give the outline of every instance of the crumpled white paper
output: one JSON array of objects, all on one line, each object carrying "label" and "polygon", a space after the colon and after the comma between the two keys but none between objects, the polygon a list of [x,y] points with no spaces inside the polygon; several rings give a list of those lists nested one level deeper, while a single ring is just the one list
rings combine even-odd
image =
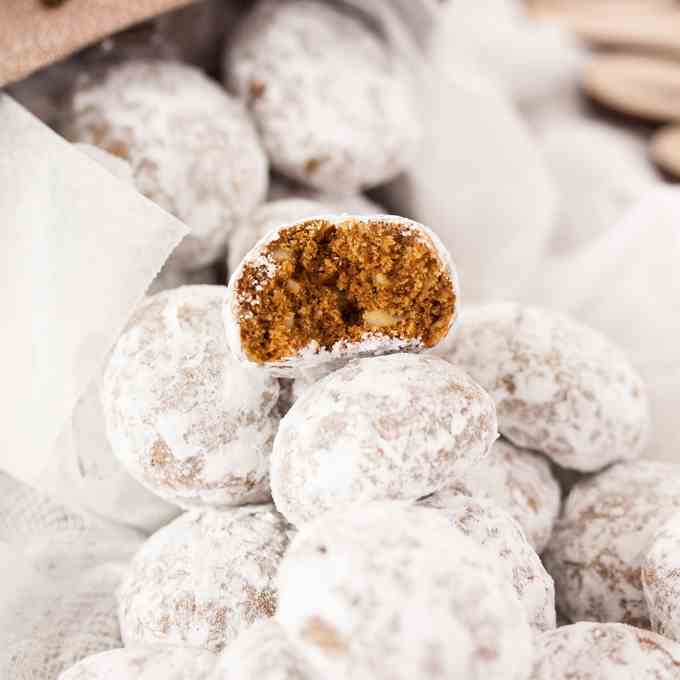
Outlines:
[{"label": "crumpled white paper", "polygon": [[0,398],[0,406],[5,416],[0,449],[0,466],[19,479],[42,487],[46,470],[53,462],[57,438],[67,428],[74,406],[94,376],[99,374],[105,357],[129,315],[174,246],[186,232],[185,226],[109,173],[106,169],[70,145],[7,97],[0,94],[0,212],[3,216],[0,301],[5,312],[0,367],[6,387]]}]

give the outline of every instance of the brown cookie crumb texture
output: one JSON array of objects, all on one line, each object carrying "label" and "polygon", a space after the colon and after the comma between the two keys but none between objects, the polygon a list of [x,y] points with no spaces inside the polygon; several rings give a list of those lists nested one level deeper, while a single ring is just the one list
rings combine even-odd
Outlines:
[{"label": "brown cookie crumb texture", "polygon": [[374,220],[368,222],[349,219],[338,224],[316,218],[285,229],[261,251],[261,256],[246,263],[237,285],[240,308],[240,336],[244,350],[251,360],[261,363],[280,360],[294,355],[314,342],[328,351],[338,342],[358,343],[374,334],[409,341],[420,339],[424,348],[436,345],[447,333],[454,312],[456,300],[452,282],[433,246],[425,240],[424,235],[386,221]]}]

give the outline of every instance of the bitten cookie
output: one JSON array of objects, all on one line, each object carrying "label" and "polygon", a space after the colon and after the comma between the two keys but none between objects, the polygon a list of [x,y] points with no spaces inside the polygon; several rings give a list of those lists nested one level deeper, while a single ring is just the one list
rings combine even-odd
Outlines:
[{"label": "bitten cookie", "polygon": [[[449,491],[492,501],[511,515],[521,527],[534,550],[540,554],[548,543],[560,510],[561,494],[559,483],[551,471],[548,461],[542,455],[517,447],[503,438],[494,443],[489,455],[481,462],[470,467]],[[301,390],[296,381],[292,387],[293,397]]]},{"label": "bitten cookie", "polygon": [[280,562],[289,542],[287,522],[269,505],[234,509],[193,511],[184,514],[154,534],[143,546],[133,560],[118,593],[121,634],[125,645],[153,644],[176,645],[201,648],[216,652],[236,638],[239,633],[260,619],[272,616],[276,610],[277,596],[274,579]]},{"label": "bitten cookie", "polygon": [[209,680],[316,680],[317,676],[313,672],[305,658],[294,645],[279,622],[271,618],[259,621],[241,634],[220,656],[214,671]]},{"label": "bitten cookie", "polygon": [[637,458],[644,452],[649,432],[649,403],[643,383],[622,352],[599,333],[563,315],[547,310],[510,303],[501,303],[467,309],[455,343],[446,357],[464,369],[487,390],[496,402],[500,433],[517,445],[542,452],[562,466],[583,471],[599,470],[612,462]]},{"label": "bitten cookie", "polygon": [[254,118],[273,167],[283,174],[310,185],[330,191],[345,193],[380,184],[396,176],[412,156],[421,135],[421,123],[416,109],[417,90],[399,57],[358,17],[335,6],[306,0],[261,0],[239,26],[225,56],[227,83],[246,103]]},{"label": "bitten cookie", "polygon": [[379,502],[331,512],[304,528],[293,541],[279,571],[280,602],[277,617],[314,668],[318,677],[334,680],[412,680],[416,678],[464,678],[468,680],[523,680],[528,677],[531,661],[531,632],[514,590],[488,562],[488,554],[470,538],[453,528],[448,520],[435,510],[392,502]]},{"label": "bitten cookie", "polygon": [[116,649],[87,657],[59,676],[58,680],[207,680],[215,665],[217,656],[207,651],[181,647],[143,647]]},{"label": "bitten cookie", "polygon": [[279,390],[277,381],[262,372],[249,369],[233,359],[227,348],[221,314],[225,299],[225,288],[218,286],[185,286],[148,297],[134,313],[112,352],[103,380],[102,399],[109,437],[114,453],[137,480],[162,497],[185,508],[204,505],[222,506],[269,500],[269,459],[279,416],[275,409]]},{"label": "bitten cookie", "polygon": [[490,397],[464,373],[441,359],[425,355],[396,354],[354,361],[309,387],[282,420],[275,442],[271,468],[272,492],[278,509],[295,525],[302,524],[332,508],[341,508],[363,501],[385,499],[416,500],[447,486],[475,462],[487,455],[497,435],[494,408]]},{"label": "bitten cookie", "polygon": [[645,597],[649,611],[652,629],[669,638],[680,641],[680,514],[676,513],[662,528],[654,538],[644,560],[642,567],[642,579]]},{"label": "bitten cookie", "polygon": [[473,499],[444,492],[437,492],[417,504],[438,510],[458,529],[488,551],[490,564],[497,566],[502,575],[514,588],[520,602],[525,609],[528,621],[533,630],[539,632],[555,628],[556,624],[555,593],[553,580],[543,566],[539,557],[527,540],[521,528],[510,515],[490,501]]},{"label": "bitten cookie", "polygon": [[393,216],[345,216],[305,220],[273,231],[253,248],[230,278],[225,316],[228,340],[234,355],[244,361],[263,366],[282,375],[337,359],[407,350],[420,351],[434,346],[447,336],[457,315],[457,276],[449,255],[437,237],[429,230],[416,222]]},{"label": "bitten cookie", "polygon": [[573,621],[583,620],[621,622],[645,628],[649,627],[649,613],[643,592],[641,568],[654,536],[663,523],[680,507],[680,466],[648,461],[619,464],[576,484],[570,494],[547,549],[543,556],[546,567],[555,580],[558,608]]},{"label": "bitten cookie", "polygon": [[610,623],[591,623],[581,622],[544,633],[537,637],[535,647],[536,660],[529,680],[676,680],[680,671],[680,645],[653,633],[622,624]]},{"label": "bitten cookie", "polygon": [[265,197],[268,179],[268,164],[254,128],[240,104],[195,68],[170,61],[134,60],[112,66],[102,78],[81,80],[74,90],[69,117],[62,130],[66,137],[74,141],[93,144],[127,160],[132,166],[135,184],[139,191],[186,223],[192,230],[171,256],[172,266],[187,269],[200,268],[217,259],[222,253],[230,230]]}]

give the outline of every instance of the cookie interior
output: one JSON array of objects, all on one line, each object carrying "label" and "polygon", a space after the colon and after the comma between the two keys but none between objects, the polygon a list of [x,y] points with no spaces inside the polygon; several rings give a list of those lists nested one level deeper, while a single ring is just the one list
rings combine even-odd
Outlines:
[{"label": "cookie interior", "polygon": [[348,218],[338,223],[323,219],[311,219],[281,230],[276,239],[259,250],[257,256],[249,258],[235,285],[238,298],[241,343],[249,358],[257,363],[276,362],[295,355],[314,341],[329,351],[338,341],[358,342],[376,334],[402,340],[405,345],[419,340],[424,347],[432,347],[446,335],[455,307],[456,299],[451,279],[428,236],[411,224],[383,219],[363,220]]}]

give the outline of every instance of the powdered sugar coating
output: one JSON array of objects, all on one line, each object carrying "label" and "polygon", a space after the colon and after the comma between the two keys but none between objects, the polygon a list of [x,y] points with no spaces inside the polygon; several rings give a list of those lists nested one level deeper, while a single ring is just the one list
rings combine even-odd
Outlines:
[{"label": "powdered sugar coating", "polygon": [[421,124],[416,107],[417,92],[403,63],[371,29],[354,16],[328,4],[304,0],[261,0],[238,27],[235,38],[225,56],[225,68],[228,84],[247,104],[254,118],[273,167],[283,174],[309,185],[330,191],[346,193],[383,183],[399,173],[411,157],[420,138]]},{"label": "powdered sugar coating", "polygon": [[514,591],[487,562],[489,556],[474,541],[453,528],[444,516],[434,510],[395,502],[379,502],[331,512],[304,528],[293,541],[279,571],[280,606],[276,616],[321,677],[331,680],[411,680],[415,678],[464,678],[468,680],[522,680],[528,676],[531,662],[531,633]]},{"label": "powdered sugar coating", "polygon": [[192,231],[178,247],[172,257],[173,265],[189,269],[200,268],[213,261],[221,254],[230,230],[265,197],[268,179],[268,165],[254,128],[240,104],[195,68],[170,61],[132,60],[111,67],[103,78],[82,81],[74,93],[70,118],[63,131],[71,140],[93,144],[129,160],[138,190],[189,225]]},{"label": "powdered sugar coating", "polygon": [[[561,498],[560,487],[550,468],[548,461],[541,455],[518,447],[503,439],[498,439],[494,444],[489,455],[478,464],[471,466],[449,491],[492,501],[511,515],[521,527],[533,548],[540,554],[548,543],[560,510]],[[292,392],[295,396],[301,389],[295,380]]]},{"label": "powdered sugar coating", "polygon": [[680,675],[680,645],[653,633],[619,623],[591,623],[581,622],[544,633],[536,639],[536,659],[530,680],[676,680]]},{"label": "powdered sugar coating", "polygon": [[643,383],[622,352],[599,333],[563,315],[547,310],[510,303],[500,303],[467,309],[456,342],[446,357],[470,373],[493,397],[496,403],[500,432],[515,444],[542,452],[564,467],[585,471],[598,470],[615,461],[635,459],[643,453],[649,435],[649,404]]},{"label": "powdered sugar coating", "polygon": [[234,509],[193,511],[184,514],[154,534],[144,545],[134,559],[118,594],[121,632],[125,644],[151,644],[180,645],[219,651],[245,629],[259,619],[273,616],[277,600],[274,578],[289,541],[287,522],[269,505]]},{"label": "powdered sugar coating", "polygon": [[271,468],[272,493],[277,507],[294,525],[301,525],[328,510],[371,500],[387,499],[416,500],[448,485],[474,463],[487,455],[497,435],[495,414],[491,398],[463,372],[440,359],[423,355],[395,354],[381,357],[356,360],[309,387],[282,420],[275,440]]},{"label": "powdered sugar coating", "polygon": [[217,657],[211,652],[182,647],[132,647],[112,650],[88,657],[60,675],[58,680],[207,680],[216,663]]},{"label": "powdered sugar coating", "polygon": [[[247,265],[257,264],[267,268],[271,276],[275,275],[277,263],[271,255],[265,255],[266,247],[278,238],[283,229],[304,224],[305,219],[297,222],[281,225],[264,236],[243,259],[230,278],[227,294],[227,303],[224,307],[224,320],[229,346],[234,356],[243,362],[266,367],[271,374],[283,377],[303,376],[305,371],[316,370],[323,364],[338,364],[354,357],[368,356],[407,351],[419,352],[425,349],[420,338],[405,339],[393,338],[378,332],[367,332],[359,342],[338,342],[329,350],[313,342],[293,356],[274,362],[259,364],[250,360],[241,344],[240,331],[241,301],[237,292],[238,281]],[[395,215],[323,215],[318,216],[337,226],[359,222],[369,225],[374,222],[387,223],[403,234],[414,234],[432,249],[451,282],[456,302],[447,333],[439,343],[444,344],[449,336],[455,331],[460,301],[460,288],[456,270],[449,253],[435,233],[420,223]]]},{"label": "powdered sugar coating", "polygon": [[453,525],[488,551],[489,563],[498,567],[501,574],[513,587],[526,613],[529,624],[536,633],[556,627],[555,593],[553,580],[543,566],[539,557],[527,540],[521,528],[511,516],[491,501],[473,499],[445,492],[438,492],[418,503],[423,506],[440,510]]},{"label": "powdered sugar coating", "polygon": [[214,671],[209,680],[316,680],[316,676],[312,671],[307,662],[291,642],[281,624],[274,618],[259,621],[241,634],[220,656]]},{"label": "powdered sugar coating", "polygon": [[676,641],[680,641],[680,513],[675,513],[654,538],[644,560],[642,568],[642,579],[645,597],[649,611],[652,629],[659,633]]},{"label": "powdered sugar coating", "polygon": [[568,498],[549,545],[543,557],[546,567],[555,580],[557,599],[560,610],[573,621],[583,620],[621,622],[645,628],[649,627],[649,612],[644,597],[641,576],[642,564],[656,531],[680,506],[680,466],[650,461],[639,461],[619,464],[576,484]]},{"label": "powdered sugar coating", "polygon": [[233,359],[226,346],[221,311],[225,301],[225,289],[220,286],[185,286],[148,297],[134,313],[114,349],[104,376],[102,395],[109,438],[115,454],[137,480],[162,497],[184,507],[207,505],[222,506],[269,500],[268,473],[270,452],[279,419],[275,409],[279,383],[265,374],[245,367]]}]

